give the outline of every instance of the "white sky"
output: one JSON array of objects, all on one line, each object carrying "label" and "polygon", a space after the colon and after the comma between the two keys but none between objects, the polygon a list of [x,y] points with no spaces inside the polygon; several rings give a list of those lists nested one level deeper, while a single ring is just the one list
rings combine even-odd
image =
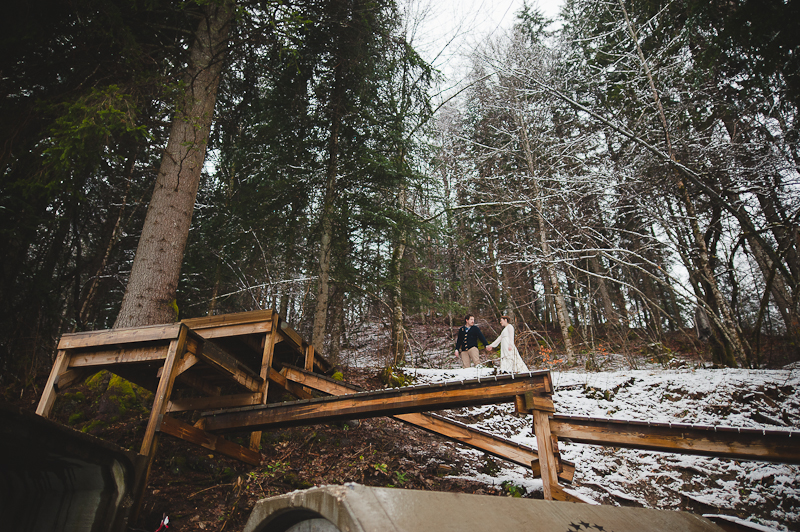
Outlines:
[{"label": "white sky", "polygon": [[[523,0],[405,0],[400,4],[406,7],[406,20],[413,26],[415,20],[420,21],[412,33],[414,47],[449,79],[446,85],[456,85],[466,59],[471,51],[488,37],[501,34],[510,29],[516,20],[516,15],[523,6]],[[527,0],[530,6],[539,8],[544,15],[552,19],[556,18],[564,0]]]}]

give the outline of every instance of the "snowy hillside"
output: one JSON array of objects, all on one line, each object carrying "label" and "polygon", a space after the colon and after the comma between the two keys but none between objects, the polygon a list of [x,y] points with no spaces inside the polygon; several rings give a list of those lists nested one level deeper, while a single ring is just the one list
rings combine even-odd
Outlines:
[{"label": "snowy hillside", "polygon": [[[663,509],[682,509],[702,514],[721,514],[772,530],[800,530],[800,467],[796,465],[739,461],[684,455],[564,443],[562,449],[563,457],[577,464],[572,492],[602,504],[642,506]],[[731,427],[800,430],[800,370],[731,370],[691,369],[669,370],[654,367],[650,369],[593,373],[573,371],[553,373],[556,413],[643,421],[693,423]],[[449,412],[450,416],[460,421],[528,445],[536,446],[529,417],[513,415],[513,405],[492,405]],[[461,449],[462,453],[471,456],[476,467],[463,475],[493,485],[511,482],[529,492],[541,489],[541,483],[521,467],[511,467],[505,464],[495,474],[486,474],[481,453]],[[492,375],[493,369],[435,369],[407,368],[407,372],[417,377],[419,383],[472,378]]]}]

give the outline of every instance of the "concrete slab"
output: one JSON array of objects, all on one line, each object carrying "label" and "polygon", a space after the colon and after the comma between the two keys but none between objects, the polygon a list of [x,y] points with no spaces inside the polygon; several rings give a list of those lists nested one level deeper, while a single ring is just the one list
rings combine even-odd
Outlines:
[{"label": "concrete slab", "polygon": [[616,532],[722,532],[721,528],[701,516],[683,512],[624,507],[599,506],[584,504],[493,496],[369,487],[357,484],[348,484],[340,486],[327,486],[300,491],[260,501],[255,506],[243,532],[417,532],[421,531],[454,532],[521,530],[528,532],[568,532],[591,531]]}]

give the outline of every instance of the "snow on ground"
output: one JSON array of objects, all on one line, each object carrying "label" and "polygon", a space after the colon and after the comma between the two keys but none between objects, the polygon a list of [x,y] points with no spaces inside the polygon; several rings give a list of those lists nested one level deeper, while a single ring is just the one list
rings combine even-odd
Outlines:
[{"label": "snow on ground", "polygon": [[[580,370],[552,371],[556,413],[639,421],[666,422],[777,430],[800,431],[800,362],[780,370],[706,369],[675,358],[668,369],[652,360],[628,358],[614,353],[594,356],[593,363],[607,371],[591,372]],[[563,458],[576,463],[575,479],[569,491],[598,503],[690,511],[699,514],[726,516],[729,520],[743,522],[759,530],[800,531],[800,465],[732,460],[559,442]],[[450,340],[443,337],[440,327],[417,328],[410,339],[411,354],[403,371],[416,377],[419,384],[488,377],[496,371],[491,367],[462,369],[453,354]],[[467,424],[536,448],[530,417],[516,415],[511,404],[503,404],[453,410],[441,413]],[[529,493],[542,489],[540,479],[534,479],[528,469],[489,458],[482,453],[453,444],[471,466],[459,475],[491,485],[514,485]],[[385,344],[386,326],[372,323],[350,337],[351,347],[343,352],[343,366],[382,368],[393,362],[374,346]]]},{"label": "snow on ground", "polygon": [[[576,474],[571,490],[580,496],[604,504],[643,506],[662,509],[682,509],[701,514],[723,514],[769,530],[800,530],[800,466],[785,464],[743,461],[577,444],[561,443],[563,457],[576,463]],[[777,370],[707,369],[663,369],[659,366],[644,370],[619,370],[610,372],[552,371],[556,413],[642,421],[681,423],[794,431],[800,430],[800,372],[796,369]],[[513,405],[505,404],[461,409],[448,412],[448,416],[475,427],[536,448],[530,418],[513,414]],[[493,485],[508,483],[524,488],[528,493],[541,489],[541,480],[533,479],[526,469],[499,462],[500,471],[492,472],[485,456],[473,450],[459,449],[475,467],[460,476]],[[406,373],[416,375],[418,384],[489,377],[495,373],[493,368],[447,369],[406,368]]]}]

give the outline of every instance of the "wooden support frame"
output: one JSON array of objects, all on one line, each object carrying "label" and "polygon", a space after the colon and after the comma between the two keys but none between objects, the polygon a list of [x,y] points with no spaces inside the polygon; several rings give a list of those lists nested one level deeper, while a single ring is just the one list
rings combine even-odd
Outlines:
[{"label": "wooden support frame", "polygon": [[[534,474],[538,476],[538,454],[534,449],[468,426],[441,416],[429,413],[415,413],[411,414],[398,414],[391,417],[431,433],[446,437],[467,446],[487,453],[493,456],[527,467],[535,463]],[[273,370],[268,378],[299,398],[307,398],[311,396],[297,383],[302,382],[309,388],[331,395],[343,395],[362,392],[358,388],[315,374],[308,373],[299,369],[287,366],[279,373]],[[564,466],[560,468],[558,478],[570,484],[574,476],[575,464],[571,462],[564,462]],[[295,385],[294,389],[291,388],[291,383]]]},{"label": "wooden support frame", "polygon": [[544,500],[553,500],[553,493],[552,486],[558,484],[557,479],[557,463],[553,451],[548,412],[536,409],[533,412],[533,418],[534,432],[536,437],[539,459],[539,464],[543,486]]},{"label": "wooden support frame", "polygon": [[36,410],[36,414],[46,418],[49,416],[55,401],[58,390],[57,385],[59,377],[65,374],[69,369],[70,356],[65,349],[59,349],[55,362],[45,386]]},{"label": "wooden support frame", "polygon": [[[164,432],[187,441],[252,464],[260,463],[260,454],[173,418],[167,413],[203,409],[251,405],[266,402],[268,380],[252,371],[213,339],[241,335],[264,334],[263,373],[269,372],[274,346],[279,339],[279,316],[271,310],[217,318],[203,318],[198,325],[203,328],[206,340],[182,323],[133,328],[66,334],[60,339],[58,355],[37,407],[37,413],[45,417],[49,416],[60,389],[104,368],[133,380],[154,392],[154,402],[139,452],[143,459],[144,481],[139,484],[135,496],[139,505],[157,448],[160,433]],[[172,393],[176,383],[186,384],[208,396],[200,397],[173,398]],[[242,336],[244,344],[252,347],[251,336]],[[229,394],[234,387],[248,393]],[[218,382],[227,382],[226,396]]]},{"label": "wooden support frame", "polygon": [[545,388],[545,372],[532,372],[527,376],[520,374],[504,376],[496,376],[492,379],[481,379],[432,385],[416,386],[313,399],[302,401],[205,413],[204,427],[209,431],[222,433],[245,429],[259,429],[301,425],[332,421],[418,412],[514,401],[514,396],[530,391],[539,393]]},{"label": "wooden support frame", "polygon": [[[272,364],[276,340],[280,326],[280,316],[272,311],[270,332],[265,336],[260,372],[260,376],[262,383],[260,389],[261,398],[259,404],[266,405],[268,399],[269,381],[268,377],[272,368]],[[250,449],[257,452],[260,448],[260,444],[262,435],[261,431],[252,431],[250,439]]]},{"label": "wooden support frame", "polygon": [[[141,450],[148,473],[162,432],[254,465],[259,462],[257,431],[264,427],[288,426],[387,415],[511,461],[530,466],[542,479],[546,499],[577,501],[581,500],[565,491],[558,481],[571,482],[575,465],[561,459],[558,438],[573,442],[740,459],[800,463],[799,431],[758,430],[585,418],[555,414],[552,382],[547,371],[450,383],[371,392],[356,392],[352,388],[310,372],[325,367],[326,362],[290,328],[282,328],[279,315],[272,310],[187,320],[183,323],[128,329],[65,334],[59,343],[57,357],[35,412],[47,418],[60,391],[98,369],[118,369],[123,377],[141,380],[156,396]],[[503,402],[514,402],[517,411],[531,415],[539,452],[422,411]],[[298,354],[306,370],[285,366],[279,373],[273,366],[275,347],[281,341],[281,358],[288,347]],[[303,400],[294,403],[266,405],[270,380]],[[230,432],[245,429],[255,430],[249,450],[208,431]],[[172,417],[167,413],[221,408],[225,411],[207,412],[194,427]],[[209,397],[171,397],[176,383],[185,389],[187,384]],[[248,368],[231,350],[246,349]],[[312,398],[311,389],[337,396],[332,398]],[[259,371],[254,368],[259,349],[261,357]],[[139,493],[143,493],[147,480],[142,481]]]},{"label": "wooden support frame", "polygon": [[[544,499],[577,502],[585,502],[579,498],[566,492],[558,482],[559,478],[563,478],[567,469],[566,464],[562,461],[558,446],[557,437],[551,431],[550,419],[555,410],[552,396],[553,392],[551,379],[548,373],[543,390],[538,393],[530,391],[515,397],[515,407],[517,412],[532,415],[533,428],[537,444],[538,460],[530,462],[530,466],[535,475],[540,476],[542,480]],[[568,473],[570,483],[574,474],[574,465]]]}]

